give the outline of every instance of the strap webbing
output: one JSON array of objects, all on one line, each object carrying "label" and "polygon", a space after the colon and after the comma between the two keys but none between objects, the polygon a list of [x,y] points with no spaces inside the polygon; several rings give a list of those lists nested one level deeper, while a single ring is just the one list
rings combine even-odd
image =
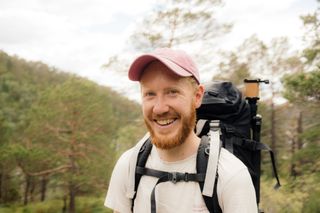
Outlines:
[{"label": "strap webbing", "polygon": [[145,135],[137,144],[133,149],[133,152],[130,158],[129,167],[128,189],[126,195],[128,198],[133,199],[135,195],[136,191],[135,186],[135,172],[138,156],[139,153],[141,148],[145,143],[150,136],[149,132],[148,134],[147,132]]},{"label": "strap webbing", "polygon": [[205,174],[188,173],[172,172],[168,172],[142,167],[138,167],[137,166],[136,171],[138,174],[150,176],[159,178],[154,187],[151,194],[151,213],[156,213],[156,205],[155,192],[156,186],[160,183],[170,181],[174,183],[176,183],[182,181],[188,182],[189,181],[199,182],[203,182],[205,178]]},{"label": "strap webbing", "polygon": [[243,147],[252,151],[256,151],[263,150],[268,151],[270,155],[272,166],[273,174],[276,179],[277,183],[275,184],[274,189],[278,189],[281,186],[277,171],[276,166],[274,154],[271,148],[266,144],[252,140],[246,139],[242,139],[240,140],[233,140],[233,143],[236,145]]},{"label": "strap webbing", "polygon": [[148,138],[143,144],[138,151],[136,162],[135,170],[134,187],[134,192],[133,197],[131,203],[131,211],[133,212],[135,200],[137,193],[138,186],[142,175],[136,172],[137,166],[144,167],[146,163],[150,153],[152,149],[152,144],[150,138]]},{"label": "strap webbing", "polygon": [[222,213],[222,210],[219,204],[217,190],[218,174],[218,172],[215,178],[214,192],[213,201],[213,213]]},{"label": "strap webbing", "polygon": [[217,120],[214,120],[210,121],[210,132],[209,130],[210,138],[210,150],[207,168],[206,172],[206,176],[202,193],[204,196],[213,197],[213,195],[215,180],[215,179],[211,177],[215,177],[217,173],[218,161],[220,153],[221,144],[220,143],[220,130],[219,121]]}]

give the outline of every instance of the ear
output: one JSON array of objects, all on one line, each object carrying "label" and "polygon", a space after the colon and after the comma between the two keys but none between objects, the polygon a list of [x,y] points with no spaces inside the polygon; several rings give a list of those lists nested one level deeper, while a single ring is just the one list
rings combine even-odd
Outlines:
[{"label": "ear", "polygon": [[195,94],[195,104],[196,108],[199,108],[202,102],[202,97],[203,99],[205,89],[203,85],[199,85],[197,90]]}]

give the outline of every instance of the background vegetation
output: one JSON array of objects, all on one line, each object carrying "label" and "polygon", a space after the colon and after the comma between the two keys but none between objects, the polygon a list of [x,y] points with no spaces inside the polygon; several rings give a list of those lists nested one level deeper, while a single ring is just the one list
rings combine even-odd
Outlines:
[{"label": "background vegetation", "polygon": [[[145,133],[139,104],[128,99],[109,88],[98,85],[88,80],[62,71],[39,62],[31,62],[0,51],[0,212],[111,212],[103,207],[103,202],[114,163],[122,152],[132,146]],[[301,16],[306,32],[305,36],[306,48],[295,52],[291,52],[289,41],[285,38],[275,38],[268,44],[253,36],[244,41],[242,45],[232,51],[222,53],[222,59],[218,68],[220,74],[211,77],[215,79],[229,79],[242,88],[243,78],[255,78],[262,77],[270,80],[270,85],[263,90],[259,111],[263,118],[262,141],[270,145],[275,152],[282,186],[278,191],[272,189],[274,182],[268,155],[263,155],[261,197],[261,208],[268,212],[319,212],[320,180],[320,65],[320,21],[319,8],[314,13]],[[143,51],[159,47],[192,47],[202,63],[209,63],[213,52],[208,47],[213,46],[216,38],[225,35],[233,26],[229,23],[219,23],[215,18],[215,9],[221,6],[221,0],[199,0],[187,1],[179,0],[158,8],[151,12],[141,25],[130,37],[130,42],[136,51]],[[121,72],[126,72],[128,63],[120,54],[110,58],[104,68]],[[286,102],[279,104],[278,97],[286,97]]]}]

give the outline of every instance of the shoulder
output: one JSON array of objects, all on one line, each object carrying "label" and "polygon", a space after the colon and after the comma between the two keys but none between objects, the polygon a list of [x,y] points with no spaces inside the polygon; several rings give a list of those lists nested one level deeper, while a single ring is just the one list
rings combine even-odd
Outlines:
[{"label": "shoulder", "polygon": [[130,164],[130,160],[132,153],[132,149],[130,149],[123,153],[118,160],[113,170],[109,184],[107,194],[104,205],[110,208],[120,212],[127,212],[130,210],[131,202],[129,198],[127,197],[128,177]]},{"label": "shoulder", "polygon": [[117,161],[116,166],[124,166],[129,164],[130,159],[133,152],[133,148],[132,148],[128,150],[121,154],[121,155]]},{"label": "shoulder", "polygon": [[130,149],[126,151],[120,156],[115,165],[112,174],[112,179],[117,179],[124,176],[127,176],[129,172],[130,160],[133,151],[134,150]]},{"label": "shoulder", "polygon": [[236,173],[239,171],[247,168],[241,160],[224,148],[221,148],[221,149],[218,168],[219,168],[220,172],[226,173],[227,175],[231,175]]}]

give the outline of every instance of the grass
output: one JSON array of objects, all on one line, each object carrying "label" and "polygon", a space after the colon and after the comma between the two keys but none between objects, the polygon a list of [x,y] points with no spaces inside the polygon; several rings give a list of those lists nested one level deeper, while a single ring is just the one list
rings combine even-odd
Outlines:
[{"label": "grass", "polygon": [[[63,202],[62,200],[47,200],[49,201],[33,203],[26,206],[20,205],[0,206],[0,212],[3,213],[60,213],[62,212]],[[111,213],[113,212],[109,209],[105,208],[103,205],[104,200],[100,198],[92,197],[78,197],[76,200],[76,212],[79,213]]]}]

